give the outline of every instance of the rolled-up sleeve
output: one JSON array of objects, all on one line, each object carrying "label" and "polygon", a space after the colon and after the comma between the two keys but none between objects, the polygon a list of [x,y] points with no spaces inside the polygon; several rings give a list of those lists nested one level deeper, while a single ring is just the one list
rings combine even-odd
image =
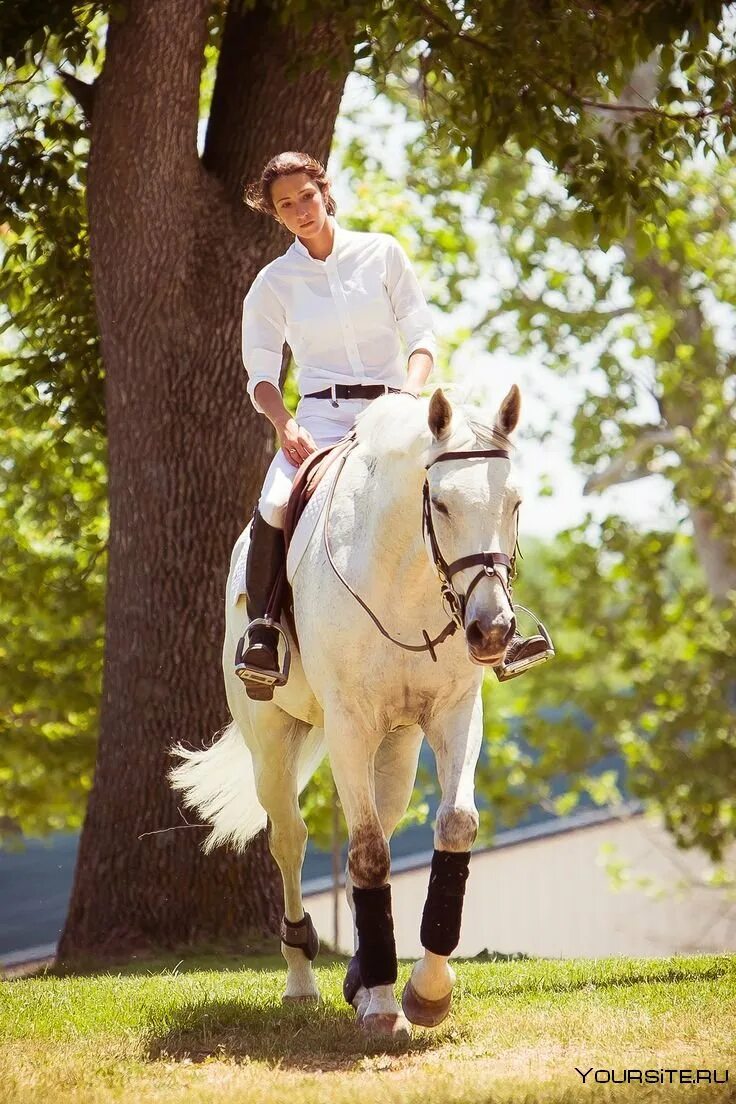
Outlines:
[{"label": "rolled-up sleeve", "polygon": [[387,256],[387,288],[401,336],[406,346],[407,358],[416,350],[425,350],[436,362],[436,339],[430,311],[408,256],[399,242],[392,238],[389,242]]},{"label": "rolled-up sleeve", "polygon": [[248,377],[247,392],[255,409],[260,413],[264,413],[254,396],[256,386],[263,381],[271,382],[279,391],[285,328],[285,318],[282,304],[269,286],[263,273],[259,273],[244,299],[242,317],[242,358]]}]

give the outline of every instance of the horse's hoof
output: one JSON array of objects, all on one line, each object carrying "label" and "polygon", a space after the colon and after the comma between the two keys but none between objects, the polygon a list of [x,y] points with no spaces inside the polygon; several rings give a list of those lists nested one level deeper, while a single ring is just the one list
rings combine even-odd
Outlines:
[{"label": "horse's hoof", "polygon": [[426,1027],[434,1027],[440,1024],[447,1016],[450,1010],[452,995],[451,991],[444,997],[438,1000],[429,1000],[420,996],[414,988],[410,980],[408,980],[402,994],[402,1008],[408,1020],[415,1025]]},{"label": "horse's hoof", "polygon": [[353,1005],[355,997],[362,985],[357,954],[350,959],[343,983],[343,995],[345,1000],[349,1005]]},{"label": "horse's hoof", "polygon": [[403,1015],[395,1013],[371,1013],[363,1016],[359,1021],[360,1026],[366,1033],[398,1041],[409,1041],[411,1034],[411,1027]]},{"label": "horse's hoof", "polygon": [[298,1004],[302,1003],[311,1004],[318,1004],[320,1000],[319,994],[293,995],[284,994],[282,998],[282,1004]]},{"label": "horse's hoof", "polygon": [[352,1002],[352,1006],[356,1014],[356,1023],[361,1026],[366,1011],[370,1003],[370,994],[366,989],[361,989]]}]

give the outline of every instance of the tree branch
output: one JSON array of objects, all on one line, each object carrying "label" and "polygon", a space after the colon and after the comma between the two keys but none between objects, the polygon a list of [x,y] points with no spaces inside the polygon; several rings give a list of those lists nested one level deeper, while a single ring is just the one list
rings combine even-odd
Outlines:
[{"label": "tree branch", "polygon": [[[231,2],[226,18],[202,160],[205,168],[219,179],[230,199],[240,203],[244,177],[281,150],[303,148],[308,140],[310,153],[326,162],[345,81],[353,66],[353,26],[330,16],[313,21],[308,30],[290,21],[285,27],[273,5],[260,0],[248,10]],[[295,61],[321,55],[319,66],[295,68]],[[253,127],[252,118],[273,118],[273,128]],[[259,61],[264,57],[270,58],[267,69]],[[335,62],[335,73],[329,72],[329,61]]]},{"label": "tree branch", "polygon": [[655,446],[663,445],[669,448],[675,448],[678,442],[678,436],[672,429],[657,427],[642,427],[642,432],[639,438],[618,456],[601,472],[592,474],[584,485],[583,494],[599,493],[611,486],[637,480],[653,474],[657,474],[657,470],[648,463],[643,462],[644,455]]},{"label": "tree branch", "polygon": [[91,123],[94,106],[95,94],[95,83],[89,84],[79,79],[73,74],[57,70],[58,75],[62,78],[65,86],[80,107],[87,121]]},{"label": "tree branch", "polygon": [[0,93],[4,94],[13,88],[26,86],[32,83],[41,72],[43,65],[46,60],[46,54],[50,37],[50,31],[47,31],[43,44],[39,53],[39,58],[30,74],[26,77],[8,81],[0,86]]},{"label": "tree branch", "polygon": [[[668,111],[657,107],[648,102],[650,98],[640,92],[630,83],[623,91],[619,100],[606,102],[580,95],[574,87],[559,84],[535,69],[530,75],[531,80],[539,80],[567,100],[569,105],[598,113],[604,113],[627,120],[637,116],[647,115],[670,119],[679,122],[699,121],[714,116],[731,116],[736,112],[735,101],[731,97],[718,107],[710,108],[703,106],[694,113]],[[480,38],[466,33],[456,25],[452,26],[420,0],[416,0],[416,6],[420,8],[429,22],[435,26],[442,35],[448,35],[458,42],[466,45],[495,59],[495,49]],[[642,72],[651,67],[656,49],[650,57],[635,68],[634,72]],[[633,96],[644,102],[632,103]]]},{"label": "tree branch", "polygon": [[[522,291],[518,293],[518,298],[531,308],[546,312],[550,317],[562,322],[576,323],[587,317],[604,320],[606,325],[611,320],[633,314],[636,308],[633,304],[607,309],[597,302],[590,307],[577,310],[570,307],[560,307],[549,304],[541,297],[535,298]],[[513,296],[507,301],[513,305]]]}]

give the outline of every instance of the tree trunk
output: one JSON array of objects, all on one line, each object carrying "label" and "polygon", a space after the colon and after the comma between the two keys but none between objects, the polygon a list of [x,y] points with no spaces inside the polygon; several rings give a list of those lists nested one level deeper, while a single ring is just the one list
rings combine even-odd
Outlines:
[{"label": "tree trunk", "polygon": [[[198,747],[228,721],[220,667],[225,583],[233,542],[250,515],[274,444],[270,425],[256,414],[247,398],[240,352],[241,300],[257,270],[289,244],[277,224],[244,209],[241,189],[279,149],[302,148],[326,159],[343,86],[352,64],[351,35],[323,23],[304,30],[280,27],[265,5],[227,16],[203,160],[196,153],[200,75],[207,29],[208,0],[130,0],[125,20],[109,24],[105,67],[96,87],[88,186],[93,280],[106,374],[110,528],[103,697],[97,766],[82,836],[70,909],[60,946],[62,959],[202,943],[232,943],[276,930],[282,907],[280,880],[262,834],[243,857],[221,851],[205,858],[200,850],[204,829],[185,826],[166,779],[171,745],[179,741]],[[327,42],[337,66],[285,77],[292,58],[310,57]]]},{"label": "tree trunk", "polygon": [[[716,520],[713,513],[703,509],[691,508],[690,515],[693,527],[695,548],[711,594],[716,602],[723,603],[736,591],[736,547],[733,539],[729,540],[716,534]],[[731,481],[731,496],[720,505],[736,503],[736,482]]]},{"label": "tree trunk", "polygon": [[[715,603],[723,603],[736,588],[736,548],[732,539],[719,528],[717,517],[732,508],[736,498],[736,485],[726,456],[715,451],[707,457],[707,463],[682,460],[690,475],[681,496],[687,507],[693,529],[694,549],[709,591]],[[677,358],[676,343],[685,342],[699,351],[701,372],[709,364],[713,378],[724,371],[719,362],[718,346],[709,322],[685,285],[682,271],[676,267],[668,267],[655,255],[642,259],[637,257],[634,239],[630,236],[622,241],[637,284],[654,287],[677,321],[670,342],[670,355],[673,361]],[[693,433],[698,410],[690,394],[664,390],[658,405],[663,426],[672,430],[684,428]],[[711,501],[708,506],[687,491],[688,483],[695,491],[702,487],[704,467],[711,472],[728,472],[713,482]]]}]

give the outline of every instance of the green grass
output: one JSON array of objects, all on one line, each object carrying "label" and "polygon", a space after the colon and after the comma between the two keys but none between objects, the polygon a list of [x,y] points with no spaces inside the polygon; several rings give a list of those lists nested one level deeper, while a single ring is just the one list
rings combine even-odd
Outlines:
[{"label": "green grass", "polygon": [[[345,962],[321,955],[318,976],[323,999],[318,1007],[280,1005],[285,970],[278,955],[138,961],[72,975],[46,973],[0,984],[0,1101],[71,1102],[154,1101],[169,1104],[182,1101],[275,1104],[355,1104],[359,1101],[398,1104],[456,1104],[603,1101],[708,1101],[717,1104],[736,1099],[736,956],[705,956],[658,959],[459,961],[453,1013],[438,1030],[416,1029],[409,1045],[385,1047],[362,1036],[340,994]],[[732,1064],[729,1085],[628,1085],[584,1084],[574,1068],[627,1069],[718,1069],[721,1076]],[[411,964],[401,963],[399,985],[407,978]]]}]

